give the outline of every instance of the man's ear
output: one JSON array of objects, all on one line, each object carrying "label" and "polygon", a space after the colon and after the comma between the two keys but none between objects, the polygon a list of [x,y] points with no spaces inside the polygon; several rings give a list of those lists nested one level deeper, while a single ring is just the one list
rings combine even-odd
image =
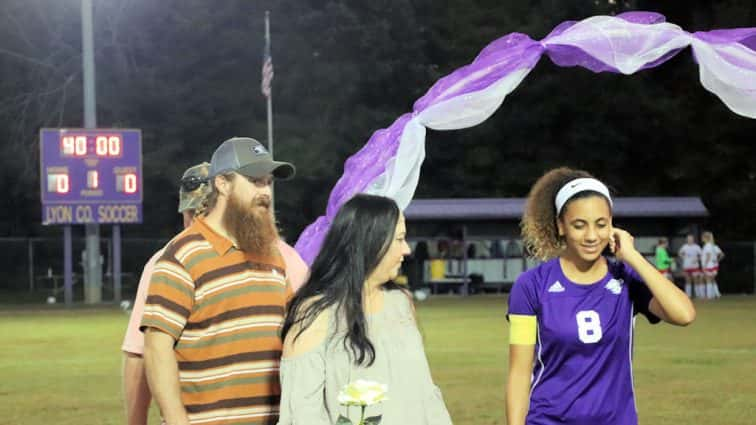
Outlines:
[{"label": "man's ear", "polygon": [[213,182],[220,195],[228,196],[231,190],[231,183],[225,176],[221,175],[216,175]]}]

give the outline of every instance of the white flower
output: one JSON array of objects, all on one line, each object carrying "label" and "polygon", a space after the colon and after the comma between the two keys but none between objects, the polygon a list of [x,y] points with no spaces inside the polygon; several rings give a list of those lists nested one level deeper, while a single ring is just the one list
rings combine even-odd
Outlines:
[{"label": "white flower", "polygon": [[367,406],[382,402],[388,399],[386,396],[387,390],[387,385],[382,384],[372,381],[359,379],[344,386],[338,396],[338,400],[340,404],[348,406]]}]

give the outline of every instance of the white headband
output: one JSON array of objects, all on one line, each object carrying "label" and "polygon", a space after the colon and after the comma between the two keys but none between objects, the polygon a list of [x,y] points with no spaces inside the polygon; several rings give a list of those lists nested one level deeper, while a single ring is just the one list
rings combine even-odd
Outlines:
[{"label": "white headband", "polygon": [[570,181],[561,188],[558,192],[555,199],[556,213],[558,216],[562,209],[567,202],[578,193],[586,191],[595,191],[606,197],[610,205],[613,206],[613,203],[607,187],[601,182],[593,178],[579,178]]}]

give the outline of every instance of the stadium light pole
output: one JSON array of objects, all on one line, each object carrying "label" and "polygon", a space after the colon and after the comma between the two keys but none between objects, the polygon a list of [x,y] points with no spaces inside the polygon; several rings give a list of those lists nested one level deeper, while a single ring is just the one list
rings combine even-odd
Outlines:
[{"label": "stadium light pole", "polygon": [[[93,26],[92,0],[81,0],[82,40],[84,119],[84,128],[93,129],[97,127],[96,114],[95,70],[94,57]],[[99,224],[89,223],[85,226],[86,238],[86,252],[84,261],[85,277],[84,285],[85,303],[92,304],[102,302],[102,273],[100,259],[100,245]]]}]

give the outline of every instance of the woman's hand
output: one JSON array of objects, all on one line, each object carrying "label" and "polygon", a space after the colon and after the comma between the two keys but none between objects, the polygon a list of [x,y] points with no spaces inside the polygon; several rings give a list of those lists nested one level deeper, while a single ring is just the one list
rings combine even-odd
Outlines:
[{"label": "woman's hand", "polygon": [[634,245],[634,237],[628,232],[620,228],[612,227],[611,234],[609,241],[609,246],[612,253],[621,261],[629,261],[633,259],[632,257],[638,256],[640,255]]},{"label": "woman's hand", "polygon": [[691,300],[672,282],[665,277],[638,252],[634,245],[634,237],[627,232],[618,228],[612,228],[609,244],[611,250],[619,260],[629,265],[639,276],[651,292],[653,296],[649,302],[648,309],[651,313],[666,322],[680,326],[686,326],[695,320],[696,312]]}]

